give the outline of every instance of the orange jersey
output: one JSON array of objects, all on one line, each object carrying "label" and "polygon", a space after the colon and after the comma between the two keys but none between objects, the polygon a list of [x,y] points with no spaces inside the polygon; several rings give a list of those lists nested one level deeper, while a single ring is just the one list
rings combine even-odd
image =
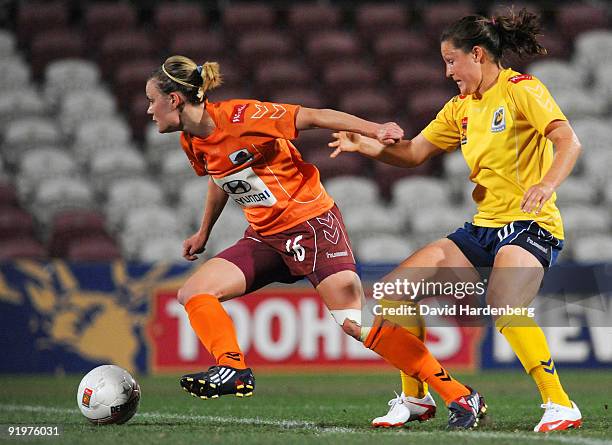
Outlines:
[{"label": "orange jersey", "polygon": [[318,170],[314,165],[306,163],[290,140],[295,139],[299,133],[294,123],[300,106],[237,99],[215,103],[206,102],[206,110],[213,120],[216,128],[209,136],[202,138],[183,132],[181,136],[181,144],[197,174],[201,176],[209,174],[215,183],[242,207],[249,224],[259,233],[265,236],[281,232],[297,225],[330,209],[334,203],[321,184]]}]

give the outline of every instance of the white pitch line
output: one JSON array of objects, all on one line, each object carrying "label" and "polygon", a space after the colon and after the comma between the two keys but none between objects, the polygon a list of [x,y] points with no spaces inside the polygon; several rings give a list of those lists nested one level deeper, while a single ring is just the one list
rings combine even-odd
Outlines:
[{"label": "white pitch line", "polygon": [[[278,420],[255,418],[245,418],[181,414],[154,412],[139,412],[136,416],[145,419],[153,419],[212,422],[218,423],[273,426],[283,429],[305,429],[319,434],[324,433],[330,434],[343,433],[358,434],[370,431],[367,430],[344,427],[335,427],[317,426],[315,422],[290,420]],[[393,435],[400,434],[412,437],[416,439],[420,436],[434,436],[441,440],[445,435],[449,439],[458,435],[476,438],[505,439],[521,439],[542,441],[548,443],[555,443],[585,445],[612,445],[612,441],[603,439],[584,437],[574,434],[565,436],[524,432],[518,432],[472,431],[435,431],[393,430]],[[17,411],[39,413],[80,414],[80,410],[74,409],[27,405],[0,404],[0,411]],[[383,435],[387,430],[382,430]]]},{"label": "white pitch line", "polygon": [[[318,426],[313,422],[289,420],[276,420],[256,418],[245,418],[180,414],[153,412],[139,412],[136,416],[142,418],[172,420],[212,422],[216,423],[239,424],[273,426],[285,429],[305,429],[312,430],[316,432],[337,433],[349,433],[358,432],[358,430],[344,427],[324,427]],[[14,405],[0,404],[0,410],[9,411],[20,411],[42,413],[47,412],[61,414],[80,414],[80,411],[73,409],[42,406],[22,405]]]}]

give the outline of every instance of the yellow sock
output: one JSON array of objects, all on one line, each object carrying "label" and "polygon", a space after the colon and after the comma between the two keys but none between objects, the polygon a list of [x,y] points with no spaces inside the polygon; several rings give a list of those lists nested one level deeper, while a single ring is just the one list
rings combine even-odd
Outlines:
[{"label": "yellow sock", "polygon": [[[402,306],[410,306],[416,308],[416,314],[412,315],[392,316],[387,318],[403,327],[422,341],[425,341],[426,330],[423,318],[418,312],[418,306],[412,302],[385,300],[381,301],[383,307],[392,307],[396,308]],[[407,396],[418,398],[423,398],[428,391],[428,387],[427,383],[421,381],[417,378],[406,374],[400,370],[400,375],[402,386],[402,392]]]},{"label": "yellow sock", "polygon": [[400,375],[402,384],[402,392],[407,396],[422,399],[428,391],[428,387],[427,383],[421,381],[413,377],[406,374],[402,371],[400,371]]},{"label": "yellow sock", "polygon": [[560,382],[559,377],[550,353],[546,339],[542,330],[531,317],[523,316],[502,316],[496,322],[496,327],[504,336],[516,354],[526,371],[534,380],[539,390],[544,403],[551,402],[569,407],[571,407],[571,403]]}]

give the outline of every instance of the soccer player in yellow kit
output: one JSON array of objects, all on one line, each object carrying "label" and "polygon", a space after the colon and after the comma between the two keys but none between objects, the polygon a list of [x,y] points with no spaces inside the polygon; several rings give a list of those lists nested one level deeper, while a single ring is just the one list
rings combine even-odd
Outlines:
[{"label": "soccer player in yellow kit", "polygon": [[[492,307],[528,307],[538,293],[545,271],[554,264],[563,244],[564,235],[561,215],[555,204],[555,190],[570,173],[581,151],[581,146],[571,126],[544,85],[537,78],[502,67],[501,57],[509,51],[521,54],[544,54],[545,50],[536,40],[539,29],[537,17],[523,9],[517,14],[487,18],[480,16],[466,16],[453,24],[441,35],[441,52],[446,68],[446,76],[457,84],[460,94],[449,101],[426,128],[413,139],[386,146],[372,139],[346,132],[335,134],[333,158],[343,151],[358,152],[389,164],[409,168],[418,166],[434,155],[460,149],[470,169],[470,180],[476,184],[472,195],[478,207],[473,220],[446,237],[428,245],[408,257],[395,271],[422,268],[473,268],[492,267],[487,290],[487,303]],[[527,315],[503,315],[495,318],[496,327],[510,344],[526,371],[536,383],[543,401],[544,415],[533,430],[542,432],[581,427],[581,413],[562,388],[543,330]],[[403,376],[403,387],[422,392],[411,397],[401,396],[391,401],[389,414],[373,421],[374,426],[397,426],[419,418],[410,411],[436,413],[433,400],[412,376]]]}]

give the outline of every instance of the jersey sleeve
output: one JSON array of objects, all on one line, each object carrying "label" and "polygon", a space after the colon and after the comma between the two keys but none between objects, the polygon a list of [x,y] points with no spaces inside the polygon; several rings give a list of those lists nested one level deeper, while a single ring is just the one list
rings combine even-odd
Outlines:
[{"label": "jersey sleeve", "polygon": [[224,103],[221,109],[221,116],[226,131],[236,137],[247,136],[252,136],[269,137],[274,139],[278,138],[290,140],[296,139],[298,135],[298,131],[296,127],[296,117],[300,107],[301,106],[295,105],[256,101],[250,100],[233,100]]},{"label": "jersey sleeve", "polygon": [[454,115],[455,115],[455,110],[457,98],[455,97],[446,103],[444,107],[438,113],[435,119],[429,123],[421,133],[427,140],[439,148],[446,151],[454,151],[460,144],[461,132]]},{"label": "jersey sleeve", "polygon": [[544,84],[536,78],[528,75],[521,75],[510,78],[508,82],[509,95],[520,113],[524,115],[527,120],[540,134],[545,135],[545,129],[553,120],[567,120],[567,119]]},{"label": "jersey sleeve", "polygon": [[182,131],[180,139],[181,146],[188,158],[192,167],[198,176],[204,176],[208,174],[207,170],[206,165],[196,158],[194,154],[192,144],[189,137]]}]

